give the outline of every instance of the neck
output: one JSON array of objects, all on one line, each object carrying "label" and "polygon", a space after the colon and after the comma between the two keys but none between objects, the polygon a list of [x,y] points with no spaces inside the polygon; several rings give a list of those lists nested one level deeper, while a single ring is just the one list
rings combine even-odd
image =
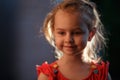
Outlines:
[{"label": "neck", "polygon": [[64,64],[71,65],[78,65],[76,64],[81,65],[85,64],[84,63],[81,57],[81,55],[74,55],[76,56],[71,55],[67,56],[69,55],[63,55],[59,61]]}]

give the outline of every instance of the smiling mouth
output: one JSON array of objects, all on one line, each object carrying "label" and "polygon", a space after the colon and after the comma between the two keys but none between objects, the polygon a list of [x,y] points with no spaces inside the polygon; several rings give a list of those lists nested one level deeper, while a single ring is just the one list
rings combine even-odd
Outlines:
[{"label": "smiling mouth", "polygon": [[76,47],[75,49],[75,46],[64,46],[64,50],[67,51],[71,52],[75,51]]},{"label": "smiling mouth", "polygon": [[63,46],[66,48],[70,49],[74,49],[76,47],[74,46]]}]

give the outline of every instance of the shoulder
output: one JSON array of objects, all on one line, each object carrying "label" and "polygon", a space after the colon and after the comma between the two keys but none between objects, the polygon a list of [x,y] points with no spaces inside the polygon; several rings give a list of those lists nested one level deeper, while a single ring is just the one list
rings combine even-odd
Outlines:
[{"label": "shoulder", "polygon": [[98,69],[102,69],[109,68],[109,62],[107,61],[102,61],[98,63],[93,63],[95,62],[91,63],[96,66]]},{"label": "shoulder", "polygon": [[42,63],[42,65],[36,65],[37,74],[39,75],[42,71],[42,73],[46,73],[46,72],[50,67],[50,66],[47,62],[43,62],[45,63]]},{"label": "shoulder", "polygon": [[47,80],[53,77],[54,75],[53,68],[53,64],[56,62],[54,62],[50,64],[46,63],[48,62],[43,62],[45,63],[42,63],[42,65],[37,65],[36,68],[38,76],[38,80]]},{"label": "shoulder", "polygon": [[112,79],[107,79],[110,77],[109,72],[109,62],[107,61],[102,61],[99,63],[97,63],[93,64],[97,67],[95,69],[94,67],[93,73],[94,71],[95,75],[98,75],[99,79],[104,80],[110,80]]}]

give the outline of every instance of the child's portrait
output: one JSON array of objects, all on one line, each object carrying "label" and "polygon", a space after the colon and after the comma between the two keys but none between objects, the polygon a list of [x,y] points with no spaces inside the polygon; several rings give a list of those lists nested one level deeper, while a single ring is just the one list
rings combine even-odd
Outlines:
[{"label": "child's portrait", "polygon": [[120,43],[119,39],[119,24],[120,26],[119,20],[120,16],[119,15],[120,11],[119,10],[119,2],[111,0],[107,1],[107,0],[53,0],[15,0],[7,1],[9,0],[0,1],[0,7],[1,13],[0,11],[1,19],[0,17],[1,35],[0,33],[1,38],[0,42],[1,46],[1,52],[0,56],[1,64],[1,76],[0,80],[119,80],[119,52],[120,46],[119,48]]}]

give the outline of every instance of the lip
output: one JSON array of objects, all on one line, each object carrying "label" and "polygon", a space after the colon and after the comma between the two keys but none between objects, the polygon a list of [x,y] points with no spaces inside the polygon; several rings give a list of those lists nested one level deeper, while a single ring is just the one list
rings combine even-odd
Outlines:
[{"label": "lip", "polygon": [[75,48],[75,46],[63,46],[66,48],[70,48],[71,49]]},{"label": "lip", "polygon": [[71,52],[75,51],[75,46],[64,46],[64,50],[67,51]]},{"label": "lip", "polygon": [[65,46],[63,47],[73,48],[75,46]]}]

